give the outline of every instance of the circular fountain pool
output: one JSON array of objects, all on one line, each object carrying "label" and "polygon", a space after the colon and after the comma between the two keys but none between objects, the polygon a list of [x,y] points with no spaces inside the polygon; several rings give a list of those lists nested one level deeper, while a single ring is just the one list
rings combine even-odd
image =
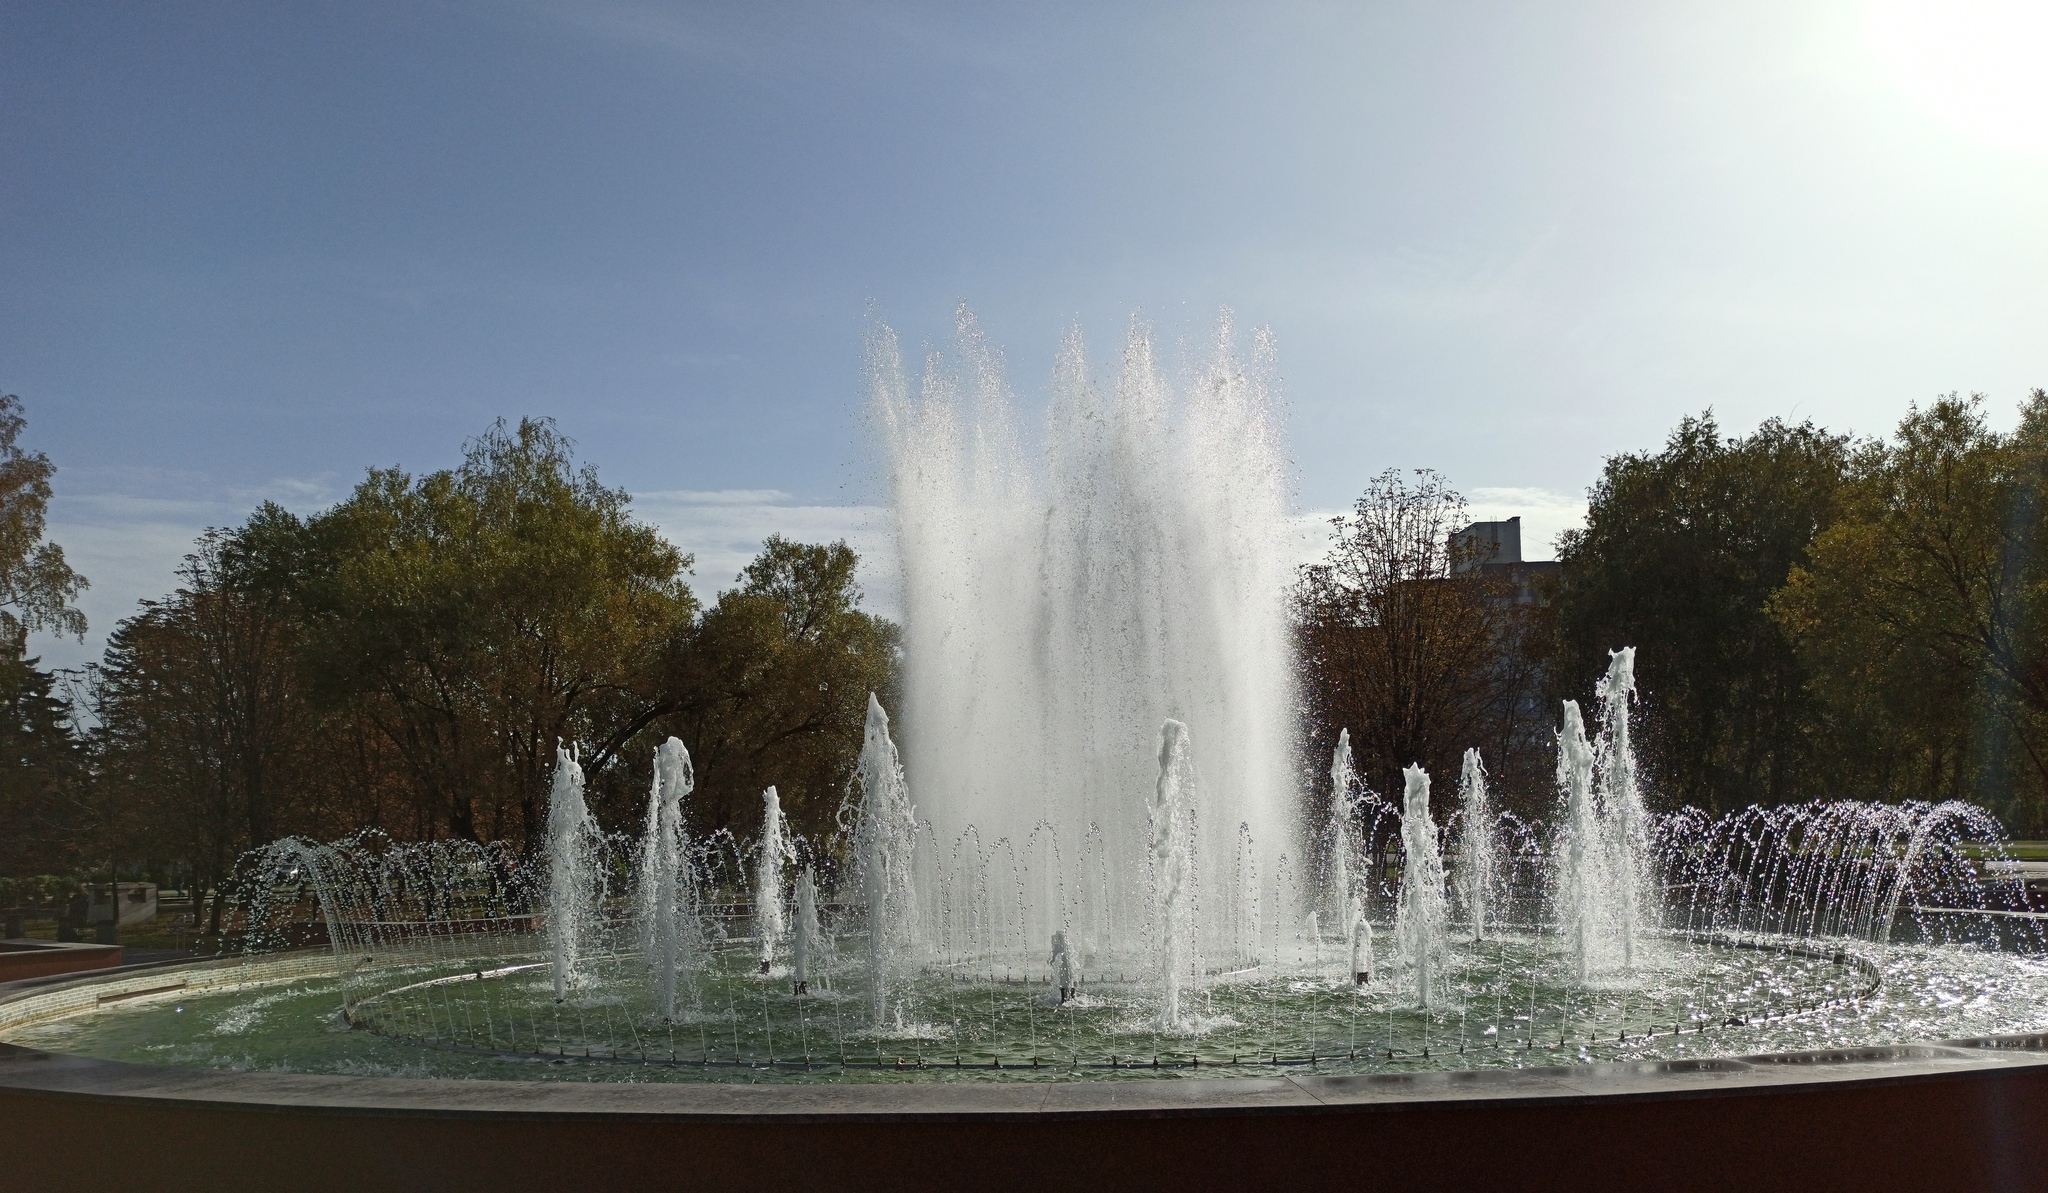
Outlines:
[{"label": "circular fountain pool", "polygon": [[1767,939],[1651,938],[1634,973],[1583,985],[1551,939],[1513,934],[1455,946],[1442,1002],[1425,1012],[1395,980],[1358,983],[1326,967],[1219,975],[1195,995],[1182,1028],[1163,1032],[1145,984],[1115,973],[1087,974],[1063,1005],[1042,978],[1001,973],[926,972],[904,992],[905,1019],[877,1032],[864,1020],[864,995],[824,978],[796,997],[784,971],[761,975],[748,950],[718,952],[671,1022],[658,1020],[635,957],[624,957],[558,1004],[541,955],[357,965],[353,971],[206,992],[182,988],[113,1001],[6,1031],[7,1043],[119,1060],[218,1069],[522,1080],[779,1082],[1092,1080],[1306,1071],[1337,1074],[1509,1068],[1741,1055],[2038,1031],[2048,1026],[2048,959],[1984,949],[1900,944],[1884,950],[1824,950]]},{"label": "circular fountain pool", "polygon": [[[1283,864],[1262,878],[1249,842],[1220,899],[1201,898],[1195,779],[1184,725],[1163,729],[1148,851],[1133,860],[1092,829],[1070,857],[1049,825],[1019,845],[966,835],[943,846],[913,810],[879,704],[871,703],[862,781],[836,852],[800,864],[771,789],[754,855],[690,842],[680,825],[690,762],[673,738],[660,752],[644,835],[606,839],[581,810],[580,769],[562,753],[545,866],[492,846],[363,838],[327,846],[285,841],[253,859],[245,924],[256,944],[324,935],[322,973],[230,991],[135,988],[80,1015],[0,1016],[9,1043],[180,1066],[478,1077],[692,1082],[1067,1081],[1294,1071],[1363,1074],[1677,1060],[2036,1032],[2048,1027],[2048,949],[1992,818],[1968,804],[1828,804],[1746,809],[1723,818],[1642,815],[1626,733],[1630,654],[1616,652],[1601,737],[1589,741],[1572,705],[1561,742],[1565,823],[1548,833],[1489,812],[1478,764],[1469,759],[1456,832],[1439,833],[1430,818],[1427,775],[1411,769],[1403,809],[1359,799],[1329,834],[1336,862],[1314,875]],[[1398,866],[1349,843],[1400,822]],[[1349,761],[1341,744],[1332,777],[1344,790]]]}]

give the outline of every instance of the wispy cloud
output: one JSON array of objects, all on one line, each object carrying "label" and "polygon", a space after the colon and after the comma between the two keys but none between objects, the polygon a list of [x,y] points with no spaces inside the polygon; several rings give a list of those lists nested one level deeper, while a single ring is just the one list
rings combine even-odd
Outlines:
[{"label": "wispy cloud", "polygon": [[[1554,558],[1555,540],[1564,531],[1582,527],[1588,505],[1584,498],[1540,488],[1514,487],[1483,487],[1470,490],[1467,495],[1467,512],[1472,521],[1495,521],[1521,517],[1524,558],[1539,560]],[[1318,561],[1328,549],[1331,519],[1350,511],[1335,509],[1308,510],[1295,519],[1295,554],[1299,563]]]},{"label": "wispy cloud", "polygon": [[708,604],[720,590],[733,586],[741,569],[757,554],[763,541],[770,533],[805,542],[845,541],[861,555],[859,578],[869,609],[891,617],[897,613],[897,568],[893,529],[887,510],[879,506],[806,504],[779,490],[674,490],[636,494],[633,508],[639,517],[659,528],[667,539],[696,558],[691,588]]},{"label": "wispy cloud", "polygon": [[206,528],[239,525],[264,501],[274,501],[301,514],[330,504],[338,494],[332,477],[279,478],[251,488],[210,486],[204,478],[182,473],[127,470],[117,476],[96,478],[111,487],[82,493],[60,490],[52,502],[46,529],[47,538],[63,547],[70,565],[91,583],[78,602],[89,623],[86,641],[40,635],[32,637],[31,650],[40,654],[46,667],[70,667],[100,660],[108,637],[119,621],[135,614],[141,601],[165,595],[177,587],[177,569]]},{"label": "wispy cloud", "polygon": [[[176,570],[206,527],[239,525],[262,500],[274,500],[303,513],[327,504],[339,495],[329,481],[284,478],[256,489],[222,491],[208,498],[186,477],[175,497],[111,491],[62,496],[53,504],[48,536],[63,546],[72,565],[93,582],[80,603],[91,625],[86,643],[39,635],[32,644],[48,666],[73,666],[100,659],[108,633],[142,601],[168,593],[177,585]],[[806,542],[847,541],[861,556],[860,580],[866,609],[892,618],[900,617],[899,564],[892,520],[885,506],[813,504],[776,489],[646,491],[635,496],[633,512],[694,558],[691,588],[707,604],[731,586],[771,533]],[[1557,533],[1584,524],[1585,499],[1538,488],[1478,488],[1470,491],[1470,514],[1476,521],[1522,517],[1525,554],[1547,558]],[[1328,551],[1330,518],[1344,511],[1315,508],[1291,518],[1289,554],[1296,564],[1316,562]]]},{"label": "wispy cloud", "polygon": [[1522,543],[1525,559],[1553,559],[1556,539],[1562,532],[1584,526],[1588,503],[1583,495],[1569,495],[1544,488],[1474,488],[1468,496],[1468,509],[1474,521],[1504,520],[1519,516],[1522,521]]}]

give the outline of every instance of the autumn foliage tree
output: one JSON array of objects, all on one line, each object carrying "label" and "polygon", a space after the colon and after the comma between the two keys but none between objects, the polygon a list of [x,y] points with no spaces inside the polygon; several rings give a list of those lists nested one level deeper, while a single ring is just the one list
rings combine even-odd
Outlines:
[{"label": "autumn foliage tree", "polygon": [[61,547],[44,536],[55,467],[44,453],[25,450],[19,440],[28,423],[19,397],[0,394],[0,875],[81,869],[104,861],[104,825],[85,784],[84,756],[68,706],[48,672],[26,651],[29,632],[45,631],[83,639],[87,620],[74,603],[88,582],[68,565]]},{"label": "autumn foliage tree", "polygon": [[1979,398],[1945,397],[1910,412],[1890,440],[1865,444],[1853,458],[1841,515],[1814,540],[1810,559],[1794,570],[1772,608],[1809,672],[1818,707],[1807,731],[1836,793],[1874,799],[1967,799],[1987,805],[2024,830],[2048,828],[2048,558],[2048,392],[2036,389],[2023,408],[2019,428],[2007,435],[1990,429]]},{"label": "autumn foliage tree", "polygon": [[1340,730],[1348,729],[1359,775],[1378,793],[1398,793],[1402,767],[1419,763],[1439,779],[1432,793],[1449,812],[1464,749],[1480,747],[1497,766],[1518,748],[1529,730],[1527,688],[1539,681],[1524,634],[1530,612],[1518,606],[1497,575],[1477,566],[1476,545],[1453,541],[1452,534],[1469,523],[1464,499],[1436,473],[1418,469],[1412,482],[1393,469],[1374,478],[1349,514],[1333,519],[1334,542],[1324,562],[1305,568],[1293,594],[1308,728],[1308,759],[1325,765]]},{"label": "autumn foliage tree", "polygon": [[1662,801],[1718,810],[1801,797],[1814,783],[1807,728],[1816,712],[1805,662],[1770,608],[1773,597],[1806,558],[1816,535],[1834,521],[1849,450],[1848,440],[1808,425],[1768,421],[1748,436],[1729,437],[1709,414],[1682,420],[1660,451],[1616,454],[1590,493],[1586,525],[1560,538],[1555,677],[1559,696],[1586,699],[1614,648],[1635,645],[1637,679],[1646,715],[1638,739]]},{"label": "autumn foliage tree", "polygon": [[858,609],[857,558],[844,544],[806,545],[771,536],[735,587],[704,611],[685,583],[690,560],[632,514],[627,494],[604,485],[549,422],[499,423],[471,443],[459,467],[420,476],[374,469],[344,502],[306,518],[266,505],[239,529],[208,531],[184,565],[180,587],[119,626],[98,679],[100,785],[140,828],[130,849],[187,867],[201,890],[227,882],[236,856],[279,835],[330,837],[375,827],[407,840],[449,836],[535,846],[544,827],[557,742],[579,750],[590,803],[608,830],[637,829],[657,743],[673,732],[695,755],[698,789],[686,807],[694,833],[757,834],[763,787],[777,785],[795,829],[823,837],[858,752],[866,695],[894,682],[894,627]]}]

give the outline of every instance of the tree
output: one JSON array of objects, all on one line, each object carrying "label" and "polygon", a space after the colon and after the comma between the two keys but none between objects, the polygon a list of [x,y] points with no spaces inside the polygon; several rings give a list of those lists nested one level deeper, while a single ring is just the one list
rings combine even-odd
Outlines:
[{"label": "tree", "polygon": [[[1528,613],[1517,607],[1497,576],[1479,567],[1475,544],[1453,542],[1452,533],[1468,524],[1464,499],[1433,471],[1417,470],[1412,486],[1392,469],[1373,479],[1349,515],[1331,519],[1337,536],[1325,561],[1305,569],[1294,593],[1305,701],[1311,721],[1309,759],[1327,759],[1340,729],[1349,728],[1358,774],[1378,792],[1399,791],[1401,767],[1418,763],[1440,778],[1457,774],[1462,751],[1478,745],[1498,760],[1513,750],[1532,670],[1521,665]],[[1440,781],[1434,790],[1450,799],[1455,785]]]},{"label": "tree", "polygon": [[1809,562],[1793,571],[1773,610],[1800,652],[1821,710],[1811,736],[1839,792],[1866,798],[1970,798],[2032,829],[2048,825],[2048,563],[2040,558],[2048,509],[2048,393],[2035,390],[2011,436],[1995,434],[1984,421],[1981,398],[1959,399],[1952,394],[1908,413],[1890,443],[1868,443],[1855,457],[1840,519],[1815,540]]},{"label": "tree", "polygon": [[55,690],[54,677],[25,655],[18,640],[0,644],[0,874],[76,873],[102,860],[87,847],[95,821],[88,801],[86,757],[72,720],[70,704]]},{"label": "tree", "polygon": [[821,842],[850,780],[860,746],[869,692],[891,693],[896,675],[897,632],[892,624],[858,609],[857,556],[844,542],[809,546],[771,534],[741,576],[739,588],[722,593],[695,629],[688,649],[675,657],[668,682],[677,710],[662,719],[662,732],[675,732],[688,744],[699,766],[691,813],[701,832],[727,828],[743,839],[758,833],[763,788],[775,784],[793,830]]},{"label": "tree", "polygon": [[48,631],[83,638],[87,628],[84,616],[72,603],[89,583],[67,565],[60,545],[43,540],[54,467],[45,454],[24,452],[17,442],[27,423],[19,397],[0,394],[0,634],[20,638],[33,631]]},{"label": "tree", "polygon": [[190,867],[197,890],[206,891],[227,878],[238,855],[283,835],[338,828],[350,818],[323,816],[322,797],[336,791],[334,767],[315,762],[346,735],[346,728],[311,708],[299,667],[304,631],[288,589],[252,582],[252,548],[294,522],[285,511],[266,505],[239,531],[208,529],[178,571],[184,584],[164,599],[145,601],[140,613],[122,622],[110,639],[97,696],[100,779],[108,808],[125,810],[124,822],[148,824],[148,835],[123,851],[152,859],[177,859]]},{"label": "tree", "polygon": [[1637,677],[1649,716],[1640,737],[1649,771],[1672,801],[1714,809],[1797,798],[1812,790],[1806,727],[1814,715],[1803,664],[1769,604],[1816,537],[1834,519],[1847,462],[1849,442],[1812,426],[1769,420],[1746,438],[1724,438],[1710,413],[1681,421],[1660,453],[1614,455],[1591,492],[1586,525],[1560,539],[1556,678],[1563,695],[1585,698],[1613,648],[1637,645]]},{"label": "tree", "polygon": [[470,444],[461,467],[414,479],[397,470],[374,470],[348,500],[276,539],[262,573],[296,585],[306,616],[305,658],[314,693],[329,706],[356,708],[381,735],[436,829],[469,839],[532,840],[544,824],[546,791],[559,742],[583,743],[585,768],[598,783],[623,748],[670,706],[660,684],[662,661],[682,647],[697,605],[681,577],[691,561],[630,515],[628,494],[602,485],[593,467],[575,465],[572,445],[546,420],[524,420],[513,430],[502,421]]},{"label": "tree", "polygon": [[18,443],[27,421],[19,397],[0,394],[0,873],[71,868],[99,860],[80,856],[85,773],[81,751],[62,700],[53,693],[53,677],[27,654],[27,634],[38,630],[84,637],[87,620],[72,603],[88,582],[67,565],[61,547],[44,539],[54,466],[42,452],[28,453]]}]

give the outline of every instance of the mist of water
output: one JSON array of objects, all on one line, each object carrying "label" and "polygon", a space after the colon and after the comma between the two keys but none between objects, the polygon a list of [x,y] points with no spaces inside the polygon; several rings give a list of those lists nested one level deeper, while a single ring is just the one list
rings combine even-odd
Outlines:
[{"label": "mist of water", "polygon": [[657,749],[651,790],[642,837],[634,903],[643,959],[651,974],[658,1012],[663,1020],[674,1019],[679,981],[685,990],[695,989],[691,979],[701,960],[701,933],[697,882],[682,804],[694,787],[693,765],[681,741],[671,736]]},{"label": "mist of water", "polygon": [[757,847],[754,914],[761,972],[769,972],[774,960],[776,946],[788,931],[783,888],[783,870],[793,853],[792,844],[783,816],[776,787],[770,786],[763,792],[764,810],[761,834]]},{"label": "mist of water", "polygon": [[596,861],[601,844],[600,832],[584,801],[584,774],[573,750],[558,746],[548,812],[546,930],[555,1000],[566,999],[600,927],[601,879]]},{"label": "mist of water", "polygon": [[865,915],[867,934],[867,976],[869,1008],[874,1024],[888,1024],[896,1014],[895,996],[910,976],[921,949],[914,872],[918,824],[896,745],[890,736],[889,719],[877,698],[871,693],[858,766],[858,801],[842,811],[853,818],[847,828],[854,860],[854,880]]},{"label": "mist of water", "polygon": [[1429,812],[1430,778],[1421,766],[1409,766],[1404,771],[1405,784],[1402,829],[1405,859],[1398,899],[1395,934],[1401,961],[1413,980],[1417,1006],[1432,1007],[1439,997],[1438,988],[1448,950],[1448,925],[1443,868],[1436,827]]},{"label": "mist of water", "polygon": [[1460,798],[1459,837],[1456,887],[1475,940],[1485,938],[1491,903],[1498,880],[1498,858],[1495,840],[1496,818],[1489,800],[1486,772],[1478,749],[1469,749],[1464,753],[1459,791]]},{"label": "mist of water", "polygon": [[[953,352],[932,355],[913,391],[892,334],[882,329],[870,346],[874,412],[888,456],[902,570],[904,764],[938,848],[934,866],[967,866],[995,851],[1018,858],[1020,905],[999,910],[1014,939],[1039,941],[1071,928],[1085,951],[1147,952],[1157,899],[1147,886],[1151,741],[1164,720],[1180,721],[1204,750],[1189,881],[1214,894],[1195,912],[1204,949],[1226,956],[1256,955],[1259,942],[1243,938],[1257,918],[1233,910],[1259,902],[1248,882],[1273,880],[1291,836],[1289,734],[1294,705],[1284,595],[1289,577],[1286,473],[1274,409],[1271,343],[1257,336],[1247,362],[1226,319],[1202,361],[1175,383],[1157,357],[1148,329],[1134,323],[1111,378],[1096,380],[1077,332],[1067,337],[1053,366],[1051,411],[1040,436],[1018,419],[999,356],[963,309]],[[982,946],[952,935],[987,920],[964,916],[935,925],[941,947],[960,954]],[[1298,923],[1299,906],[1273,923]]]}]

